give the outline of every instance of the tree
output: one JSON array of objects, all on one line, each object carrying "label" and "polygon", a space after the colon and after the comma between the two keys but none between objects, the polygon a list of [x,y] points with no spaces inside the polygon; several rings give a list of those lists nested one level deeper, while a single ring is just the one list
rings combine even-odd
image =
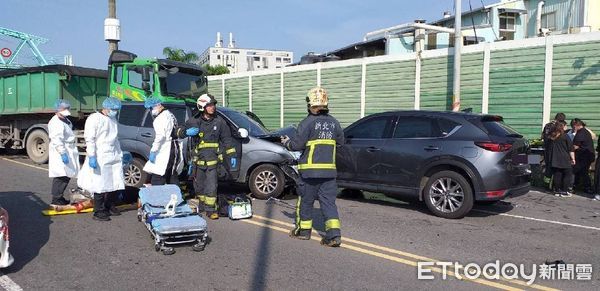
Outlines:
[{"label": "tree", "polygon": [[199,57],[197,53],[189,51],[187,52],[182,49],[177,48],[173,47],[165,47],[163,50],[163,54],[167,59],[186,63],[195,63],[198,61]]},{"label": "tree", "polygon": [[211,75],[216,75],[229,74],[230,72],[228,68],[222,65],[212,66],[211,66],[207,64],[203,67],[207,70],[207,74],[210,76]]}]

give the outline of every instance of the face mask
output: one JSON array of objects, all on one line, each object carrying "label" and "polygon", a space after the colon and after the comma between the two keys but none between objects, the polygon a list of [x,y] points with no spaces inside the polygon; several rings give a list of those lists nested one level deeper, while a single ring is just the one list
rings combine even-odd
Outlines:
[{"label": "face mask", "polygon": [[116,117],[118,112],[119,111],[114,110],[110,110],[108,113],[108,116],[112,118]]},{"label": "face mask", "polygon": [[69,110],[67,109],[65,109],[59,112],[59,114],[60,114],[64,117],[70,116],[71,114]]},{"label": "face mask", "polygon": [[160,111],[156,109],[152,109],[151,114],[152,116],[156,117],[160,112]]}]

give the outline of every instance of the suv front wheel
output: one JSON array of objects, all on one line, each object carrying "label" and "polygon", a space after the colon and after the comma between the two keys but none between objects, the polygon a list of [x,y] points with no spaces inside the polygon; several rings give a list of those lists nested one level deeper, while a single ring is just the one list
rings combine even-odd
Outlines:
[{"label": "suv front wheel", "polygon": [[281,169],[275,165],[269,164],[264,164],[257,167],[251,172],[248,183],[251,191],[254,196],[259,199],[267,199],[271,197],[277,197],[282,194],[285,184],[285,175]]},{"label": "suv front wheel", "polygon": [[456,219],[464,217],[472,208],[474,202],[473,193],[470,185],[466,179],[459,173],[451,171],[441,171],[434,174],[430,177],[423,190],[425,203],[429,209],[437,216],[445,218]]},{"label": "suv front wheel", "polygon": [[142,170],[145,164],[145,161],[138,157],[135,157],[129,165],[125,167],[124,172],[125,181],[125,185],[130,187],[141,188],[147,179],[147,173]]}]

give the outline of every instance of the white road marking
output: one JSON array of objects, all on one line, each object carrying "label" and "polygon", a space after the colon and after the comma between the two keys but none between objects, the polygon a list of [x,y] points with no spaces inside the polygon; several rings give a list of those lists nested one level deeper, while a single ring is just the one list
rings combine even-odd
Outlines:
[{"label": "white road marking", "polygon": [[524,216],[502,213],[490,211],[475,209],[471,210],[473,211],[480,212],[488,214],[492,214],[496,215],[509,217],[528,220],[549,223],[554,224],[574,227],[593,230],[600,231],[600,227],[587,226],[583,225],[576,224],[557,221],[542,219]]},{"label": "white road marking", "polygon": [[0,286],[6,290],[9,291],[22,291],[23,289],[17,284],[13,281],[7,276],[1,273],[0,274]]}]

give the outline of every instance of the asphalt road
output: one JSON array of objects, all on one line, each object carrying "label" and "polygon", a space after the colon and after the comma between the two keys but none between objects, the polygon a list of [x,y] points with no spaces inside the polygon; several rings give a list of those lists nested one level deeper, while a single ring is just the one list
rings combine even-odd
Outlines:
[{"label": "asphalt road", "polygon": [[[10,251],[15,259],[14,265],[1,271],[0,286],[7,290],[145,290],[414,290],[421,289],[436,290],[533,289],[598,290],[600,286],[600,203],[585,197],[558,198],[548,194],[532,191],[526,195],[510,198],[494,206],[479,206],[468,216],[460,220],[447,220],[432,216],[423,204],[402,202],[369,192],[363,198],[343,198],[338,200],[344,242],[341,248],[328,248],[318,245],[319,235],[315,233],[311,241],[291,240],[286,233],[292,228],[294,211],[295,197],[287,197],[281,204],[254,200],[254,218],[235,222],[225,218],[208,222],[211,241],[204,252],[196,253],[188,247],[179,247],[174,255],[166,256],[154,251],[152,239],[143,224],[137,221],[135,211],[129,211],[107,223],[92,220],[91,214],[82,214],[47,217],[40,215],[50,201],[50,180],[44,166],[33,165],[23,156],[2,155],[0,159],[0,203],[10,214]],[[525,280],[457,279],[451,274],[443,281],[440,267],[432,272],[434,280],[418,280],[418,261],[473,263],[483,265],[498,260],[503,263],[532,265],[561,259],[568,264],[592,264],[593,271],[591,280],[544,280],[537,277],[533,285],[526,285]],[[323,230],[323,221],[316,209],[315,228]],[[222,191],[240,191],[238,187],[221,187]],[[459,273],[463,268],[448,268]]]}]

